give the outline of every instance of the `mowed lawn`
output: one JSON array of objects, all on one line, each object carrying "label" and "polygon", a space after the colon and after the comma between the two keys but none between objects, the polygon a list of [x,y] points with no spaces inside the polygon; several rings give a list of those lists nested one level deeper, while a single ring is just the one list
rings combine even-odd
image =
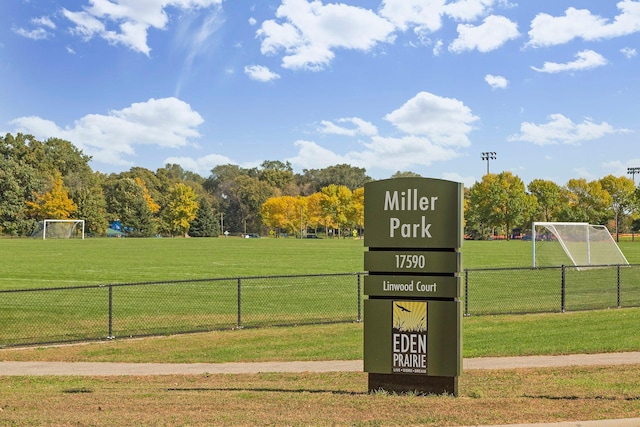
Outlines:
[{"label": "mowed lawn", "polygon": [[[361,239],[286,239],[196,238],[122,239],[92,238],[77,240],[0,239],[0,289],[19,289],[155,281],[185,280],[209,278],[362,272],[363,268],[363,254],[366,249]],[[515,241],[465,241],[463,247],[463,268],[531,267],[531,242]],[[630,263],[640,263],[640,242],[620,242],[620,247]]]},{"label": "mowed lawn", "polygon": [[[57,288],[57,292],[4,292],[0,301],[0,346],[104,338],[226,329],[230,328],[356,321],[359,304],[356,277],[288,278],[287,275],[315,275],[362,272],[363,268],[364,241],[351,239],[252,239],[230,238],[204,239],[103,239],[78,240],[0,239],[0,291]],[[494,272],[474,272],[465,303],[471,314],[480,314],[560,311],[559,269],[534,281],[523,274],[505,270]],[[463,268],[529,267],[531,262],[531,243],[519,241],[466,241],[463,248]],[[587,279],[584,285],[573,286],[567,300],[569,310],[616,307],[615,276],[595,280],[597,272],[579,273]],[[627,242],[620,244],[630,262],[640,262],[640,243]],[[629,306],[640,300],[640,286],[637,282],[632,289],[625,289],[623,306]],[[95,285],[160,282],[152,286],[97,286]],[[167,286],[168,281],[190,281]]]}]

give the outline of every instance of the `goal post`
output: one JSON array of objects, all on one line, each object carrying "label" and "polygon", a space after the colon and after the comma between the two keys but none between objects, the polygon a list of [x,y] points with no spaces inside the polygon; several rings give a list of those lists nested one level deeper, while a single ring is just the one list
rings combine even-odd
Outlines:
[{"label": "goal post", "polygon": [[568,261],[575,266],[606,265],[628,265],[628,261],[605,226],[579,222],[533,222],[532,227],[532,263],[533,267],[561,265]]},{"label": "goal post", "polygon": [[32,235],[32,237],[40,237],[44,240],[48,238],[68,238],[77,237],[83,239],[85,238],[85,220],[79,219],[69,219],[65,220],[55,219],[45,219],[39,223],[39,225]]}]

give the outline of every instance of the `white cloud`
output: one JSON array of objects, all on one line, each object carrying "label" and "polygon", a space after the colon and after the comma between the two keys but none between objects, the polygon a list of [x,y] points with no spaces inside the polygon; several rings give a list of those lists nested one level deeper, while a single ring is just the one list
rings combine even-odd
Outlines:
[{"label": "white cloud", "polygon": [[443,41],[442,40],[438,40],[435,44],[433,50],[433,55],[435,56],[439,56],[441,53],[443,45]]},{"label": "white cloud", "polygon": [[324,168],[333,165],[346,163],[350,163],[349,158],[342,156],[320,146],[313,141],[299,140],[293,144],[298,148],[298,152],[296,156],[285,160],[302,169],[313,169]]},{"label": "white cloud", "polygon": [[442,179],[458,182],[462,182],[466,188],[472,187],[477,181],[476,177],[472,176],[463,176],[456,172],[442,173]]},{"label": "white cloud", "polygon": [[23,37],[34,40],[43,40],[48,38],[50,34],[48,31],[43,28],[38,28],[31,30],[27,30],[23,28],[13,28],[13,31],[17,34]]},{"label": "white cloud", "polygon": [[509,82],[505,77],[501,76],[495,76],[490,74],[486,74],[485,79],[486,83],[493,89],[504,89],[508,87]]},{"label": "white cloud", "polygon": [[345,126],[340,126],[330,121],[321,121],[322,127],[318,129],[320,133],[329,134],[334,134],[350,136],[362,135],[369,136],[377,135],[378,131],[375,125],[369,122],[355,117],[350,118],[342,118],[337,120],[338,123],[352,125],[351,127]]},{"label": "white cloud", "polygon": [[420,92],[398,109],[386,115],[385,119],[393,124],[405,133],[425,136],[438,145],[466,146],[470,144],[467,134],[472,130],[472,123],[478,120],[478,117],[473,115],[470,109],[457,99],[441,97],[427,92]]},{"label": "white cloud", "polygon": [[13,28],[12,30],[17,34],[23,37],[28,38],[34,40],[43,40],[48,38],[52,34],[47,30],[54,30],[56,27],[55,23],[47,16],[36,18],[31,19],[31,22],[36,28],[30,30],[22,28]]},{"label": "white cloud", "polygon": [[280,75],[276,73],[271,71],[268,67],[259,65],[253,65],[249,66],[245,66],[244,71],[251,79],[263,82],[271,81],[280,78]]},{"label": "white cloud", "polygon": [[273,55],[283,52],[282,67],[290,69],[322,70],[333,60],[335,49],[347,49],[368,51],[380,43],[388,43],[393,41],[393,24],[369,10],[340,3],[323,5],[320,1],[294,0],[283,0],[276,13],[277,20],[266,20],[257,32],[257,36],[261,38],[261,52],[266,55]]},{"label": "white cloud", "polygon": [[[505,3],[504,1],[488,0],[460,0],[448,3],[444,7],[444,12],[451,17],[458,20],[467,21],[473,21],[484,15],[489,11],[495,3]],[[507,3],[502,5],[506,7],[510,7]]]},{"label": "white cloud", "polygon": [[458,38],[451,43],[449,50],[456,53],[476,49],[481,52],[488,52],[498,48],[508,41],[516,38],[520,35],[517,28],[517,24],[505,17],[492,15],[484,19],[483,23],[479,26],[475,26],[467,24],[459,24],[457,28],[458,34]]},{"label": "white cloud", "polygon": [[366,150],[359,153],[351,153],[350,157],[354,159],[357,163],[369,167],[391,170],[398,170],[409,169],[414,166],[428,166],[435,162],[450,160],[459,156],[454,147],[446,147],[436,143],[424,136],[409,135],[398,138],[376,136],[372,138],[371,142],[364,144]]},{"label": "white cloud", "polygon": [[610,171],[615,176],[626,176],[630,179],[633,179],[637,184],[638,180],[638,177],[634,175],[628,174],[628,168],[636,168],[640,163],[640,158],[635,158],[622,161],[613,161],[603,162],[602,165],[603,169]]},{"label": "white cloud", "polygon": [[219,165],[234,164],[232,160],[225,156],[216,154],[211,154],[195,159],[188,157],[169,157],[164,160],[163,164],[177,164],[181,166],[186,170],[190,170],[203,176],[208,176],[212,169]]},{"label": "white cloud", "polygon": [[49,17],[44,16],[42,17],[38,18],[34,18],[30,21],[35,25],[41,27],[46,27],[51,29],[55,29],[57,27]]},{"label": "white cloud", "polygon": [[519,141],[530,142],[540,146],[559,144],[566,144],[579,145],[583,142],[598,139],[610,134],[631,132],[626,129],[616,129],[606,122],[598,124],[587,118],[581,123],[576,124],[570,119],[561,114],[551,114],[548,123],[540,124],[536,124],[529,122],[521,122],[520,133],[509,136],[508,141]]},{"label": "white cloud", "polygon": [[402,31],[406,31],[411,26],[415,26],[417,32],[434,32],[440,29],[442,24],[441,17],[445,9],[445,0],[383,0],[379,13],[382,16],[386,18]]},{"label": "white cloud", "polygon": [[619,51],[627,58],[631,58],[636,56],[637,54],[637,53],[636,49],[627,47],[623,48]]},{"label": "white cloud", "polygon": [[576,54],[577,59],[574,61],[566,63],[561,63],[545,62],[542,68],[532,67],[531,68],[538,72],[551,73],[578,71],[595,68],[606,65],[608,62],[602,55],[592,50],[584,50]]},{"label": "white cloud", "polygon": [[136,103],[124,109],[110,111],[108,115],[90,114],[75,121],[72,126],[61,127],[52,121],[37,117],[19,117],[9,123],[15,127],[15,131],[32,134],[38,138],[58,137],[70,141],[88,155],[92,156],[94,161],[114,165],[134,165],[135,145],[150,145],[167,148],[178,148],[192,144],[193,139],[199,138],[197,127],[204,122],[202,117],[185,102],[175,98],[165,98],[161,99],[150,99],[146,102]]},{"label": "white cloud", "polygon": [[251,17],[250,17],[248,21],[249,25],[253,26],[257,24],[257,20],[255,18]]},{"label": "white cloud", "polygon": [[392,22],[399,30],[404,31],[412,27],[416,33],[435,32],[442,28],[442,16],[448,16],[458,21],[473,21],[486,14],[497,1],[493,0],[460,0],[448,3],[444,0],[383,0],[378,13]]},{"label": "white cloud", "polygon": [[617,7],[622,12],[611,21],[600,16],[594,15],[587,9],[576,9],[571,7],[566,10],[564,16],[555,17],[544,13],[538,14],[531,23],[531,29],[528,34],[530,38],[526,46],[539,47],[551,46],[567,43],[576,38],[580,38],[587,41],[613,38],[631,34],[640,31],[640,2],[632,0],[625,0],[618,2]]},{"label": "white cloud", "polygon": [[477,119],[463,103],[455,99],[441,97],[422,91],[398,109],[386,115],[385,119],[392,123],[405,134],[397,137],[378,136],[376,127],[364,120],[352,118],[340,119],[337,123],[348,123],[357,125],[356,129],[325,121],[319,130],[324,133],[337,133],[353,137],[363,135],[362,129],[368,129],[369,139],[361,143],[362,149],[339,154],[325,148],[312,141],[297,141],[298,155],[288,160],[299,168],[319,168],[341,163],[347,163],[356,166],[393,171],[409,169],[416,166],[428,166],[435,162],[450,160],[459,156],[458,148],[468,146],[469,142],[467,135],[471,130],[471,124]]},{"label": "white cloud", "polygon": [[72,33],[80,36],[87,40],[95,36],[100,37],[115,45],[121,44],[135,51],[148,55],[151,50],[147,43],[147,36],[149,28],[162,29],[166,27],[168,20],[166,9],[170,7],[185,10],[221,5],[222,0],[150,0],[142,1],[120,0],[89,0],[89,5],[83,6],[83,10],[78,12],[62,9],[62,15],[73,23]]}]

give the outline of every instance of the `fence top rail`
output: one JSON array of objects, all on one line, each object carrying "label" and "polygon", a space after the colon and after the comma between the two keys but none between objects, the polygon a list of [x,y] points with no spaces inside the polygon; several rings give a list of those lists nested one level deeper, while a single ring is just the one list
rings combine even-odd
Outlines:
[{"label": "fence top rail", "polygon": [[196,279],[174,280],[135,282],[112,283],[89,285],[55,287],[0,290],[0,294],[5,293],[15,293],[68,290],[93,289],[116,287],[138,286],[159,285],[171,285],[184,284],[229,281],[268,279],[300,278],[311,277],[327,277],[350,276],[355,276],[367,274],[363,272],[352,272],[350,273],[304,274],[294,275],[253,276],[244,276]]},{"label": "fence top rail", "polygon": [[482,268],[470,268],[464,269],[465,272],[482,271],[503,271],[526,270],[536,270],[555,269],[559,269],[566,268],[564,269],[596,268],[619,267],[640,267],[640,264],[593,264],[589,265],[570,265],[548,266],[539,266],[533,267],[529,266],[517,267],[504,267]]}]

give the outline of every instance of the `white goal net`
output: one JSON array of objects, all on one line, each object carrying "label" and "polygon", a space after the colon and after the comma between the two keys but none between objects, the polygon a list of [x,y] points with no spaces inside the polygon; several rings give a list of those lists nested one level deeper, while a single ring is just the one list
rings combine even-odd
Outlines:
[{"label": "white goal net", "polygon": [[532,228],[532,255],[534,267],[566,265],[572,265],[580,267],[602,265],[615,265],[628,264],[627,260],[605,226],[585,223],[567,222],[534,222]]},{"label": "white goal net", "polygon": [[46,219],[39,222],[35,231],[33,232],[31,237],[44,239],[51,238],[62,238],[66,239],[71,238],[77,238],[84,239],[85,235],[85,220],[62,220]]}]

